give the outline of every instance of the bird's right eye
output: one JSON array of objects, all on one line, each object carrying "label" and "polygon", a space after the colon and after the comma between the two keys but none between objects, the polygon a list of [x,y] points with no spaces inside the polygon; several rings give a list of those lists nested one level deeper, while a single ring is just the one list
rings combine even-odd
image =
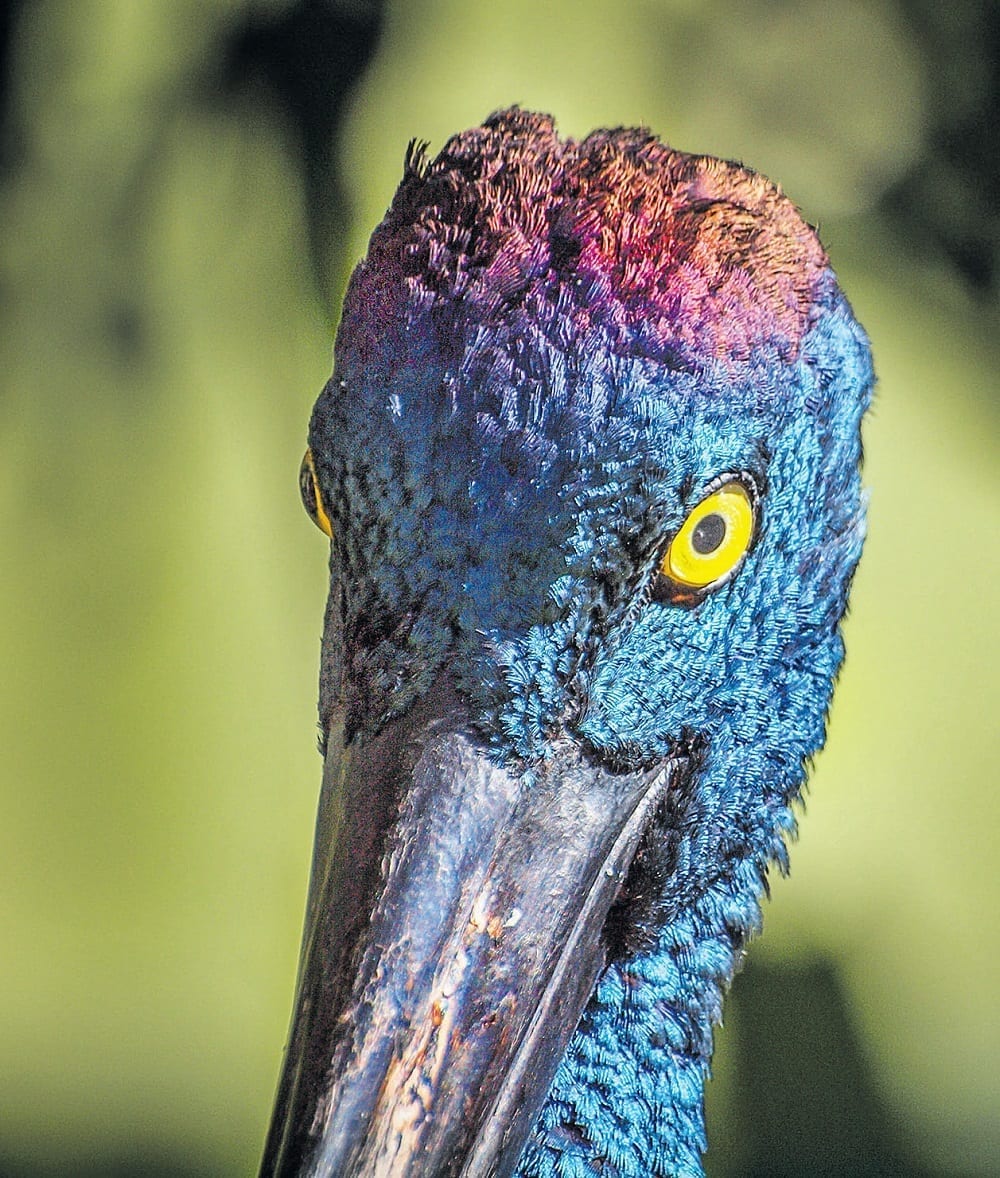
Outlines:
[{"label": "bird's right eye", "polygon": [[299,477],[300,494],[307,513],[319,529],[332,539],[332,526],[323,501],[316,473],[311,449],[307,449],[300,468]]},{"label": "bird's right eye", "polygon": [[723,476],[710,491],[690,512],[668,546],[660,562],[658,578],[653,590],[654,599],[682,605],[693,604],[706,594],[724,585],[738,570],[752,544],[756,528],[757,504],[756,489],[749,475],[743,474],[737,477]]}]

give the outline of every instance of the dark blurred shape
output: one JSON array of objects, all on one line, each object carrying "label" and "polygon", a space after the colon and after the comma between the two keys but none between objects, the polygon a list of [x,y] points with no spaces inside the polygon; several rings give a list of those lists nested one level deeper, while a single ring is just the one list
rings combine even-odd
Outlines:
[{"label": "dark blurred shape", "polygon": [[887,221],[916,253],[943,253],[978,295],[995,296],[1000,286],[1000,7],[992,0],[961,0],[943,5],[936,0],[902,0],[901,10],[918,41],[926,65],[925,77],[930,123],[925,152],[910,173],[885,196],[882,209]]},{"label": "dark blurred shape", "polygon": [[738,1173],[746,1178],[843,1178],[930,1178],[931,1172],[914,1164],[907,1155],[901,1134],[880,1097],[833,966],[825,961],[800,966],[750,962],[736,981],[730,998],[729,1021],[735,1029],[735,1081],[732,1086],[733,1114],[744,1136]]},{"label": "dark blurred shape", "polygon": [[377,47],[384,16],[384,0],[300,0],[276,14],[251,10],[233,29],[224,52],[223,79],[226,90],[243,90],[262,80],[266,92],[276,97],[296,132],[304,176],[313,269],[322,299],[329,305],[333,288],[339,279],[339,250],[343,247],[345,222],[349,213],[345,188],[337,172],[336,135],[347,96],[366,68]]},{"label": "dark blurred shape", "polygon": [[0,168],[6,169],[11,164],[11,158],[14,153],[8,107],[10,92],[11,59],[16,40],[18,22],[22,11],[26,4],[26,0],[5,0],[0,6],[0,131]]}]

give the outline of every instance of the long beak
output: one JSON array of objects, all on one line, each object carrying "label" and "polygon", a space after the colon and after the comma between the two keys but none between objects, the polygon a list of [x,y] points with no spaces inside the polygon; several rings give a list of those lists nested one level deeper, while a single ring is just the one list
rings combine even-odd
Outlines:
[{"label": "long beak", "polygon": [[570,743],[526,774],[498,765],[477,739],[453,693],[444,684],[373,739],[335,748],[329,740],[294,1017],[261,1176],[380,1176],[506,1175],[511,1174],[564,1050],[605,961],[602,929],[643,833],[683,763],[668,761],[650,771],[615,773],[588,763]]}]

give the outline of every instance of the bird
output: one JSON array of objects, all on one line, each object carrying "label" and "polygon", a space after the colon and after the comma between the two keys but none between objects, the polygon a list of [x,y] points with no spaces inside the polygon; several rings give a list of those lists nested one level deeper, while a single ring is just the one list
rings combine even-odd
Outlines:
[{"label": "bird", "polygon": [[346,288],[331,377],[314,406],[300,481],[305,508],[329,539],[329,588],[320,653],[319,729],[324,768],[294,1012],[261,1172],[264,1176],[516,1175],[520,1178],[702,1175],[706,1142],[703,1095],[724,995],[756,931],[772,872],[785,873],[807,768],[820,747],[844,648],[841,625],[866,529],[860,427],[874,384],[870,347],[814,230],[779,187],[743,164],[676,151],[642,128],[599,129],[581,139],[560,136],[552,117],[513,106],[452,137],[432,160],[424,143],[410,142],[399,188]]}]

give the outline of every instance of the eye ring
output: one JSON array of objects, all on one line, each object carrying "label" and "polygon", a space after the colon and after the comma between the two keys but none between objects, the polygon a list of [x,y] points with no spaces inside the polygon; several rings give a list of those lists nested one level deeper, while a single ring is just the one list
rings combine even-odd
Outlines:
[{"label": "eye ring", "polygon": [[653,600],[676,605],[693,605],[731,580],[738,571],[756,539],[759,511],[759,496],[755,480],[746,471],[721,475],[715,479],[675,532],[661,556],[653,586]]},{"label": "eye ring", "polygon": [[331,539],[333,538],[332,524],[326,511],[319,485],[311,449],[307,448],[300,467],[299,476],[299,486],[301,498],[306,511],[317,527]]}]

